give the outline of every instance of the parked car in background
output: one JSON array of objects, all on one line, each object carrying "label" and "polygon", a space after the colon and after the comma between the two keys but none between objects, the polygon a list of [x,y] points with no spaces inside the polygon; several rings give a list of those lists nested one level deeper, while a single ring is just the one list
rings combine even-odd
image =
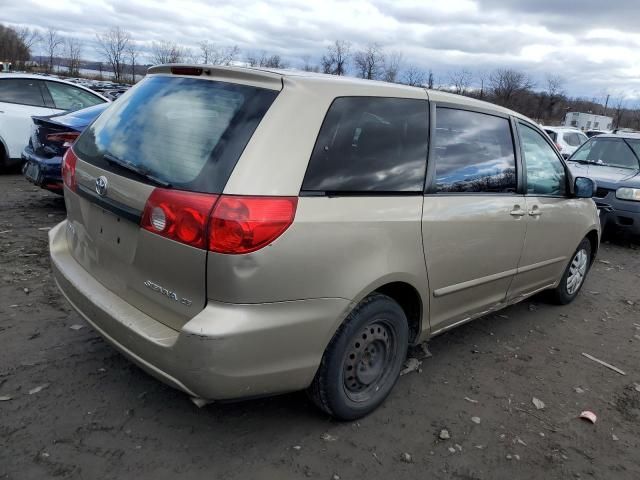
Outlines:
[{"label": "parked car in background", "polygon": [[577,148],[585,142],[589,138],[583,132],[577,129],[568,127],[554,127],[544,126],[543,129],[553,141],[564,158],[568,158]]},{"label": "parked car in background", "polygon": [[43,117],[33,116],[32,132],[27,145],[22,153],[22,158],[24,162],[23,173],[26,179],[32,183],[52,192],[62,194],[62,185],[61,168],[63,155],[84,129],[108,107],[110,103],[103,103],[72,112],[66,112]]},{"label": "parked car in background", "polygon": [[11,167],[21,162],[21,154],[28,142],[31,132],[32,116],[45,116],[70,110],[76,110],[110,101],[106,98],[87,88],[52,77],[22,74],[2,74],[0,78],[0,167]]},{"label": "parked car in background", "polygon": [[398,379],[409,346],[547,289],[556,303],[569,304],[578,294],[599,246],[599,222],[590,178],[573,178],[547,135],[526,117],[495,105],[451,94],[395,84],[315,74],[230,67],[167,65],[150,68],[146,78],[93,122],[64,155],[63,174],[67,219],[49,231],[52,266],[58,287],[79,313],[119,350],[156,377],[202,401],[247,398],[305,389],[324,412],[347,421],[366,415],[382,403]]},{"label": "parked car in background", "polygon": [[594,199],[601,210],[601,221],[604,229],[611,228],[628,232],[634,235],[640,235],[640,134],[634,133],[601,134],[590,139],[573,154],[567,162],[572,172],[578,176],[586,176],[596,181],[597,187]]}]

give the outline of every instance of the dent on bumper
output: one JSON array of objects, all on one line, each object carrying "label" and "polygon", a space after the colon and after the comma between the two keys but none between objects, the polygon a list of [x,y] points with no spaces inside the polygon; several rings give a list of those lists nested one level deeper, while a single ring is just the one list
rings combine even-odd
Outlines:
[{"label": "dent on bumper", "polygon": [[338,325],[347,314],[352,303],[347,300],[336,298],[314,299],[258,304],[228,304],[210,301],[206,307],[178,331],[165,326],[124,301],[99,283],[70,256],[66,240],[66,220],[52,229],[49,234],[52,265],[56,281],[61,291],[78,312],[107,340],[133,361],[160,380],[193,396],[211,400],[224,400],[274,394],[306,388],[312,381],[325,348]]}]

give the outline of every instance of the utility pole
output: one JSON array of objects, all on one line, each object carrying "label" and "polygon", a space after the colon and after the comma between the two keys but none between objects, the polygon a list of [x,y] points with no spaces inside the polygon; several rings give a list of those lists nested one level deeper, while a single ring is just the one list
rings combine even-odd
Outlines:
[{"label": "utility pole", "polygon": [[605,104],[604,111],[603,115],[606,116],[608,103],[610,96],[611,95],[607,94]]}]

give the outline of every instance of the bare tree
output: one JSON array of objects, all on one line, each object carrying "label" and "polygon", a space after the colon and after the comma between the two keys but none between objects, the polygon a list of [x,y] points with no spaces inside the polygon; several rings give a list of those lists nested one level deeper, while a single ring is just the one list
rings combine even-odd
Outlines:
[{"label": "bare tree", "polygon": [[321,62],[322,69],[324,73],[339,75],[344,75],[347,73],[347,69],[350,57],[350,50],[351,46],[350,42],[342,40],[336,40],[335,43],[327,47],[327,53],[322,57]]},{"label": "bare tree", "polygon": [[233,62],[240,52],[240,50],[237,46],[225,47],[219,47],[209,41],[203,41],[198,44],[200,51],[200,59],[203,64],[222,65],[228,65]]},{"label": "bare tree", "polygon": [[312,72],[316,72],[316,73],[320,71],[320,67],[317,65],[313,65],[311,62],[310,57],[309,55],[305,55],[301,57],[303,61],[302,69],[303,71]]},{"label": "bare tree", "polygon": [[64,41],[63,39],[55,29],[49,28],[45,35],[45,46],[48,57],[48,62],[47,71],[52,73],[53,69],[54,57],[58,54],[60,49],[63,45]]},{"label": "bare tree", "polygon": [[434,76],[432,70],[429,70],[427,84],[427,88],[429,89],[433,89],[434,87]]},{"label": "bare tree", "polygon": [[383,75],[383,79],[388,82],[395,82],[398,80],[398,76],[400,69],[403,57],[402,53],[398,51],[394,51],[387,55],[384,61],[383,69],[384,71]]},{"label": "bare tree", "polygon": [[378,79],[382,76],[385,59],[385,57],[380,45],[374,43],[369,45],[363,50],[356,52],[354,56],[354,64],[355,64],[358,76],[364,79]]},{"label": "bare tree", "polygon": [[425,75],[424,71],[413,65],[409,65],[405,71],[402,77],[402,83],[411,86],[422,86],[425,82]]},{"label": "bare tree", "polygon": [[517,95],[530,90],[534,85],[527,75],[519,71],[510,69],[497,69],[491,73],[489,80],[493,95],[496,103],[504,106],[513,108],[515,99]]},{"label": "bare tree", "polygon": [[152,62],[155,64],[159,64],[180,63],[184,61],[186,51],[176,43],[170,41],[164,40],[159,42],[153,42],[151,47],[152,53]]},{"label": "bare tree", "polygon": [[67,63],[68,71],[69,75],[74,76],[79,76],[81,51],[82,47],[81,42],[76,38],[71,37],[66,39],[65,46],[66,50],[65,52],[67,59]]},{"label": "bare tree", "polygon": [[621,128],[625,110],[624,106],[625,102],[625,98],[621,96],[618,100],[615,107],[614,124],[614,128]]},{"label": "bare tree", "polygon": [[248,54],[246,60],[249,66],[256,67],[276,68],[281,69],[287,68],[288,64],[282,60],[280,56],[276,54],[272,55],[268,55],[264,50],[258,54],[260,55],[252,54]]},{"label": "bare tree", "polygon": [[21,39],[18,34],[13,28],[4,26],[0,24],[0,59],[3,61],[8,61],[11,63],[25,63],[30,57],[30,51],[26,44]]},{"label": "bare tree", "polygon": [[129,45],[131,41],[131,36],[129,32],[119,27],[114,27],[102,35],[97,34],[96,36],[102,55],[110,66],[114,75],[114,79],[117,83],[123,80],[125,61],[125,57]]},{"label": "bare tree", "polygon": [[466,69],[450,72],[449,77],[454,93],[459,94],[463,94],[467,91],[470,86],[473,77],[471,72]]},{"label": "bare tree", "polygon": [[138,45],[132,39],[127,46],[126,51],[131,67],[131,78],[132,84],[136,84],[136,61],[139,55]]},{"label": "bare tree", "polygon": [[36,45],[37,45],[41,42],[42,38],[38,30],[25,27],[23,27],[16,30],[17,35],[19,39],[23,46],[27,49],[28,53],[28,58],[25,58],[22,62],[23,67],[26,62],[31,56]]},{"label": "bare tree", "polygon": [[482,100],[483,99],[485,98],[486,94],[487,81],[487,77],[486,73],[482,72],[483,73],[478,74],[478,79],[480,84],[480,88],[478,92],[478,98]]},{"label": "bare tree", "polygon": [[565,81],[561,76],[557,75],[546,75],[546,93],[548,96],[547,109],[547,113],[546,117],[548,118],[552,117],[555,109],[560,100],[564,97],[564,92],[563,88]]}]

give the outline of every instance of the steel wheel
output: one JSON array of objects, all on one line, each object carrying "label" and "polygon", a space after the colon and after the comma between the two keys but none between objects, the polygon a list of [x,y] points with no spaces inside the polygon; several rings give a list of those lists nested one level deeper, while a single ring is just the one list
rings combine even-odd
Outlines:
[{"label": "steel wheel", "polygon": [[586,249],[581,249],[576,252],[569,269],[569,273],[567,277],[566,284],[567,291],[571,296],[579,289],[583,282],[587,272],[589,257],[589,255]]},{"label": "steel wheel", "polygon": [[343,377],[343,384],[346,396],[355,402],[368,402],[388,379],[397,354],[396,335],[392,326],[384,320],[377,320],[364,328],[353,340],[344,360]]}]

